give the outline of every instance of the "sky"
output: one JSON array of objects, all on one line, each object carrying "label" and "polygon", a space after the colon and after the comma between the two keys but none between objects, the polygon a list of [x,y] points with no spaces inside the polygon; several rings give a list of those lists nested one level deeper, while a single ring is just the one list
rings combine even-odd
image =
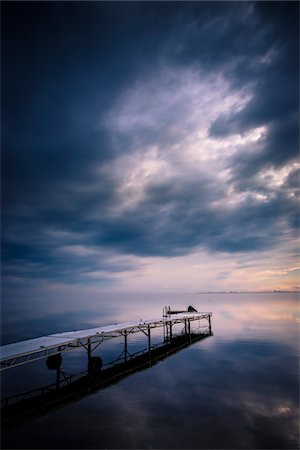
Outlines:
[{"label": "sky", "polygon": [[123,292],[170,292],[300,290],[298,245],[299,229],[299,3],[286,1],[186,2],[7,2],[2,2],[1,117],[2,284],[8,301],[14,296],[25,297],[33,289],[43,292],[89,293],[109,290]]}]

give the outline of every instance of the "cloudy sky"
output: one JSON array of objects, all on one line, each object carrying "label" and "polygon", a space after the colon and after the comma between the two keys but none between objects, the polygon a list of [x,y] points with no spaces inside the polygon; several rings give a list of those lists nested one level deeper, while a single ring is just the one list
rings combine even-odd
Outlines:
[{"label": "cloudy sky", "polygon": [[299,91],[298,2],[142,2],[2,2],[2,280],[9,293],[35,286],[63,288],[129,291],[198,291],[299,289],[299,262],[297,258],[299,174],[298,143]]}]

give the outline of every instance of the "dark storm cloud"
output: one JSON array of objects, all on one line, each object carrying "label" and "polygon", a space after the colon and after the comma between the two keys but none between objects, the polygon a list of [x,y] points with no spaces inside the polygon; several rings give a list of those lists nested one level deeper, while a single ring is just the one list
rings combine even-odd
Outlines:
[{"label": "dark storm cloud", "polygon": [[[5,208],[20,206],[29,202],[32,208],[35,203],[35,199],[47,196],[50,201],[58,201],[56,193],[59,189],[67,191],[69,183],[88,186],[99,178],[94,170],[95,165],[113,158],[113,154],[108,137],[101,133],[91,133],[87,136],[80,135],[66,141],[52,142],[45,141],[39,145],[26,143],[3,147],[2,168],[6,181],[3,191],[3,199]],[[107,191],[108,196],[110,191],[106,180],[98,194],[101,198],[101,191]]]},{"label": "dark storm cloud", "polygon": [[[261,26],[258,33],[262,40],[258,42],[257,49],[266,51],[265,57],[263,52],[244,56],[242,63],[248,69],[250,65],[255,66],[254,76],[249,78],[247,74],[238,63],[232,72],[233,77],[237,79],[240,84],[252,83],[253,87],[251,99],[242,110],[226,115],[221,115],[211,124],[210,135],[219,138],[233,134],[242,134],[253,128],[261,126],[267,126],[267,131],[264,139],[262,151],[249,157],[241,152],[232,157],[231,164],[234,179],[242,179],[246,176],[251,176],[267,167],[279,167],[292,160],[297,159],[299,147],[299,76],[298,72],[299,58],[299,28],[298,23],[299,11],[299,5],[295,3],[267,2],[256,2],[255,7],[258,22]],[[256,61],[251,58],[255,56],[261,58]]]},{"label": "dark storm cloud", "polygon": [[249,186],[255,185],[255,176],[260,172],[266,169],[273,169],[281,168],[286,164],[290,162],[297,161],[299,145],[298,117],[295,115],[291,117],[284,118],[273,123],[269,126],[269,130],[266,137],[262,138],[260,142],[261,150],[257,152],[246,153],[240,152],[233,155],[228,162],[228,166],[231,171],[233,181],[237,190],[249,189]]},{"label": "dark storm cloud", "polygon": [[[267,202],[260,202],[248,196],[242,203],[230,208],[226,207],[226,196],[207,181],[187,180],[183,177],[180,181],[178,177],[167,182],[149,186],[142,200],[132,208],[114,215],[107,213],[94,218],[90,213],[91,209],[101,209],[101,202],[97,203],[95,198],[86,210],[82,209],[76,193],[68,196],[73,207],[60,214],[55,208],[52,212],[50,206],[39,210],[41,226],[58,225],[74,233],[73,238],[66,244],[75,245],[80,242],[89,248],[108,249],[143,256],[172,256],[185,254],[200,245],[208,250],[232,252],[257,251],[268,247],[281,238],[282,228],[280,224],[283,219],[289,221],[289,227],[297,232],[297,216],[296,201],[288,197],[289,189],[285,192],[278,192],[277,197]],[[72,280],[81,272],[83,275],[91,271],[104,270],[115,272],[134,269],[132,264],[109,264],[105,258],[101,261],[101,251],[95,256],[78,256],[61,255],[60,248],[66,239],[61,242],[53,237],[47,241],[42,234],[39,239],[28,231],[30,237],[26,243],[13,244],[8,241],[7,250],[4,246],[4,257],[11,261],[30,261],[39,265],[36,269],[36,276],[51,275],[51,270],[56,267],[52,276]],[[224,206],[212,207],[212,201],[224,202]],[[81,231],[86,232],[83,236],[75,234]],[[34,267],[29,267],[28,272]]]},{"label": "dark storm cloud", "polygon": [[[123,209],[119,178],[110,168],[121,155],[129,155],[133,150],[131,137],[118,135],[113,126],[103,126],[103,119],[127,88],[150,74],[154,79],[162,64],[171,68],[194,68],[208,75],[219,71],[234,89],[245,89],[252,97],[241,110],[217,117],[210,127],[210,136],[217,139],[234,134],[242,134],[254,127],[267,126],[269,130],[261,143],[262,151],[254,153],[235,152],[230,161],[231,179],[237,191],[247,191],[250,183],[262,192],[253,176],[264,167],[279,167],[296,157],[298,139],[297,115],[298,111],[298,30],[297,22],[298,4],[294,2],[174,2],[94,2],[90,3],[64,2],[7,2],[2,5],[2,210],[5,270],[12,276],[16,266],[24,266],[25,277],[34,272],[33,264],[37,264],[35,276],[73,280],[80,273],[101,270],[116,272],[133,268],[129,265],[110,265],[105,258],[81,256],[69,258],[59,253],[63,245],[78,245],[143,256],[154,255],[168,256],[185,254],[200,245],[212,251],[255,251],[272,245],[282,233],[281,220],[286,219],[293,230],[297,225],[294,199],[288,196],[288,188],[262,203],[249,195],[237,204],[229,207],[227,195],[223,187],[202,172],[199,176],[185,172],[165,181],[153,181],[145,187],[140,200],[128,209]],[[166,147],[177,140],[165,132],[173,116],[158,119],[165,126],[143,130],[140,147],[160,141]],[[51,237],[52,230],[74,234],[72,239]],[[292,188],[295,175],[291,174],[285,183]],[[186,113],[182,109],[176,122]]]}]

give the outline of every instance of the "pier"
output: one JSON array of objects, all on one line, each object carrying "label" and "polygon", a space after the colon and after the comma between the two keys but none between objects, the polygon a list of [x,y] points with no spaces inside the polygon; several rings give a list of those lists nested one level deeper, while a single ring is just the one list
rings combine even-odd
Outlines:
[{"label": "pier", "polygon": [[128,349],[128,340],[130,335],[134,333],[143,333],[147,336],[148,344],[148,351],[150,352],[152,348],[151,341],[151,332],[154,328],[163,327],[164,342],[171,342],[173,338],[173,328],[175,324],[183,324],[185,334],[191,341],[191,323],[195,321],[204,319],[207,321],[209,330],[211,333],[211,312],[197,312],[193,307],[193,312],[188,311],[172,312],[170,307],[165,307],[162,318],[121,323],[84,330],[52,334],[50,335],[1,346],[0,350],[1,354],[0,364],[1,371],[6,370],[41,359],[47,358],[47,365],[55,365],[59,366],[61,362],[61,355],[65,352],[83,347],[87,350],[88,366],[91,368],[101,365],[100,358],[93,358],[92,353],[97,347],[107,340],[122,336],[124,339],[124,349],[122,354],[125,363],[130,356]]},{"label": "pier", "polygon": [[[44,345],[53,335],[27,341],[20,348],[26,351],[29,347],[31,353],[15,354],[12,361],[11,351],[6,353],[6,359],[1,360],[6,363],[11,362],[3,370],[14,367],[39,359],[47,357],[46,363],[48,368],[56,370],[56,381],[50,384],[6,397],[1,399],[1,425],[3,429],[11,429],[18,425],[49,413],[109,387],[138,372],[146,370],[178,352],[196,343],[213,335],[211,327],[211,313],[189,313],[164,309],[163,318],[158,320],[125,323],[77,332],[83,335],[72,334],[74,339],[70,340],[71,334],[65,333],[58,339],[65,339],[67,334],[67,340],[55,347],[43,348],[42,352],[36,349],[36,344],[43,338]],[[86,347],[88,358],[88,365],[86,370],[77,374],[69,374],[61,369],[61,353],[79,347]],[[91,357],[93,350],[100,344],[106,340],[123,335],[124,343],[123,351],[119,357],[102,365],[101,357]],[[147,336],[144,348],[134,353],[128,352],[128,339],[131,333],[142,332]],[[160,342],[151,343],[151,330],[158,327],[163,327],[163,332]],[[206,324],[193,330],[191,326],[193,321],[205,319]],[[182,324],[177,329],[177,333],[173,328],[175,324]],[[13,350],[17,348],[17,344],[9,344]],[[53,351],[49,357],[49,350]],[[179,334],[178,329],[182,328]]]}]

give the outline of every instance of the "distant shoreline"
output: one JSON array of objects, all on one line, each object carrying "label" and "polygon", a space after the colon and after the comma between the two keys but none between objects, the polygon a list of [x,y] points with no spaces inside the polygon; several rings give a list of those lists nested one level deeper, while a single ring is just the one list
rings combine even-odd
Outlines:
[{"label": "distant shoreline", "polygon": [[296,293],[300,293],[300,291],[289,291],[279,290],[276,290],[272,291],[202,291],[194,293],[196,294],[276,294],[280,293],[289,294]]}]

